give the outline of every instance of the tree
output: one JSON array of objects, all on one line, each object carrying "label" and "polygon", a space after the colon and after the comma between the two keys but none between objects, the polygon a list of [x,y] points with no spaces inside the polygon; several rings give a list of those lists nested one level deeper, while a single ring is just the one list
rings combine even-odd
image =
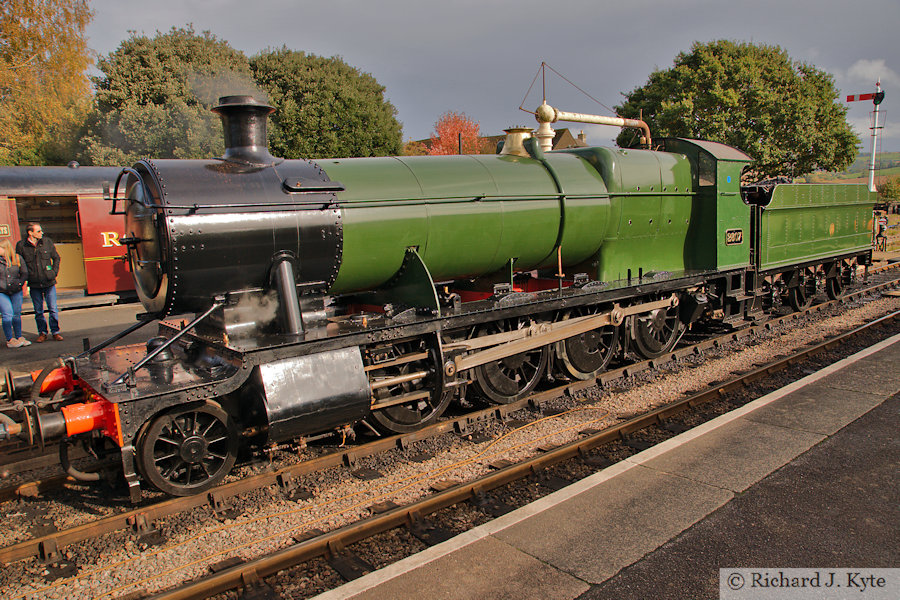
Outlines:
[{"label": "tree", "polygon": [[91,63],[84,31],[93,16],[86,0],[4,0],[0,5],[0,164],[44,164],[60,152],[72,140],[73,128],[86,109],[90,98],[90,89],[84,72]]},{"label": "tree", "polygon": [[423,156],[428,154],[428,149],[424,142],[419,141],[409,140],[403,145],[401,153],[404,156]]},{"label": "tree", "polygon": [[[845,169],[855,158],[858,139],[846,121],[846,108],[837,101],[838,95],[832,76],[808,64],[795,62],[778,46],[757,45],[720,40],[704,44],[694,42],[690,53],[679,53],[672,68],[653,72],[646,84],[627,94],[625,102],[616,108],[619,115],[628,118],[644,118],[655,137],[670,136],[706,139],[735,146],[755,158],[752,168],[758,176],[769,177],[779,175],[799,176],[818,169],[835,171]],[[626,146],[633,133],[624,131],[616,141]]]},{"label": "tree", "polygon": [[327,58],[283,48],[263,52],[251,58],[250,65],[256,82],[268,92],[271,103],[276,109],[270,118],[269,147],[274,155],[289,158],[316,158],[342,156],[378,156],[399,154],[402,145],[401,126],[396,119],[396,108],[383,97],[385,89],[369,74],[361,72],[338,57]]},{"label": "tree", "polygon": [[877,184],[878,195],[881,200],[888,201],[895,201],[900,200],[900,176],[893,176],[895,177],[884,178],[884,180]]},{"label": "tree", "polygon": [[435,123],[428,154],[432,155],[475,154],[483,152],[479,124],[463,113],[458,113],[454,111],[446,111]]},{"label": "tree", "polygon": [[89,116],[83,138],[81,160],[89,164],[128,164],[147,155],[159,158],[205,158],[223,153],[224,144],[220,118],[209,110],[221,95],[258,93],[250,75],[249,63],[244,55],[207,31],[197,35],[190,25],[150,37],[133,32],[116,50],[97,62],[103,76],[94,79],[96,89],[95,108]]}]

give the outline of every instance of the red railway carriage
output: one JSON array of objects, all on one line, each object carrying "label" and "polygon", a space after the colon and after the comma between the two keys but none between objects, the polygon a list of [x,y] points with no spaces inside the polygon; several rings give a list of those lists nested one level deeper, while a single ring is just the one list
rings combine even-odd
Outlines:
[{"label": "red railway carriage", "polygon": [[0,239],[7,238],[14,244],[24,236],[27,223],[33,221],[40,222],[43,230],[55,243],[61,256],[61,268],[57,283],[62,288],[82,288],[89,294],[129,291],[134,289],[126,258],[127,251],[118,241],[123,235],[124,222],[121,215],[110,215],[110,203],[103,199],[105,182],[112,187],[121,169],[117,167],[0,167]]}]

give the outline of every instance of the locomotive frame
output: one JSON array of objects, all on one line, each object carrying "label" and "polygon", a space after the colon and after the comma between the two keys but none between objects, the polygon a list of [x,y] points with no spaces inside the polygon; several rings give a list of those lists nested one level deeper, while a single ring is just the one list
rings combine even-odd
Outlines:
[{"label": "locomotive frame", "polygon": [[[728,146],[699,140],[657,139],[654,151],[584,148],[544,153],[526,131],[513,129],[500,156],[282,161],[265,151],[265,118],[272,109],[248,97],[225,97],[217,108],[226,130],[226,155],[213,161],[143,161],[119,174],[112,199],[114,213],[124,205],[126,237],[137,292],[148,311],[130,331],[161,318],[158,334],[145,345],[114,347],[116,337],[27,381],[6,381],[6,395],[20,402],[4,406],[0,436],[37,444],[77,440],[96,446],[111,439],[120,454],[132,500],[139,501],[141,479],[174,496],[200,493],[219,483],[232,468],[242,443],[263,447],[329,435],[353,436],[355,424],[376,434],[409,432],[437,419],[454,399],[506,404],[528,395],[547,375],[587,380],[602,372],[616,354],[632,352],[649,359],[670,351],[688,326],[702,318],[733,324],[756,319],[779,301],[802,309],[821,288],[833,299],[870,258],[873,195],[860,186],[741,185],[740,176],[750,157]],[[478,224],[494,232],[464,246]],[[170,318],[180,312],[195,313],[191,320]]]}]

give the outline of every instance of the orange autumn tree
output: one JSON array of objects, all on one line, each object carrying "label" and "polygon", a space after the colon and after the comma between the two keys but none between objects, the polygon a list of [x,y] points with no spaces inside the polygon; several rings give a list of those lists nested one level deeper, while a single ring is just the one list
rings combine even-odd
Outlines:
[{"label": "orange autumn tree", "polygon": [[429,155],[476,154],[481,152],[480,125],[463,113],[458,113],[454,111],[446,111],[435,124],[434,132],[430,139]]},{"label": "orange autumn tree", "polygon": [[64,163],[71,157],[69,146],[77,137],[77,128],[90,103],[90,86],[85,71],[93,61],[87,43],[86,28],[94,15],[87,0],[1,0],[0,5],[0,165],[34,165]]}]

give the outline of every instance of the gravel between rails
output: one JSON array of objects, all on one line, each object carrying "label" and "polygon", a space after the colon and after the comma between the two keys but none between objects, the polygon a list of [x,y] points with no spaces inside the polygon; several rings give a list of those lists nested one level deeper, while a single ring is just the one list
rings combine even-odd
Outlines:
[{"label": "gravel between rails", "polygon": [[[549,403],[548,408],[565,412],[539,419],[517,430],[495,422],[484,431],[494,438],[479,444],[450,434],[416,443],[413,447],[359,460],[354,469],[365,467],[379,471],[384,477],[369,481],[358,480],[345,468],[337,468],[303,478],[303,486],[314,494],[313,500],[293,503],[273,488],[242,496],[234,507],[242,512],[235,519],[215,520],[207,507],[167,520],[160,528],[167,541],[159,546],[141,545],[131,533],[122,532],[63,550],[71,572],[68,576],[53,580],[60,567],[65,574],[66,563],[54,568],[32,558],[2,567],[0,585],[5,598],[115,598],[134,591],[155,592],[207,573],[210,565],[231,557],[252,558],[292,544],[292,537],[315,528],[329,530],[370,514],[370,506],[389,500],[401,505],[428,493],[433,482],[446,479],[467,480],[486,472],[497,459],[517,460],[536,452],[539,446],[560,444],[574,439],[582,429],[603,427],[662,404],[681,395],[769,361],[776,356],[819,341],[900,308],[899,298],[886,297],[848,305],[841,314],[788,325],[707,352],[701,357],[691,357],[657,372],[641,372],[606,389],[593,387]],[[0,536],[7,544],[44,526],[68,527],[72,520],[84,519],[69,506],[36,499],[1,507]],[[335,586],[333,571],[308,564],[287,582],[298,596]],[[480,518],[459,507],[460,522]],[[422,463],[410,459],[425,451],[435,455]]]}]

